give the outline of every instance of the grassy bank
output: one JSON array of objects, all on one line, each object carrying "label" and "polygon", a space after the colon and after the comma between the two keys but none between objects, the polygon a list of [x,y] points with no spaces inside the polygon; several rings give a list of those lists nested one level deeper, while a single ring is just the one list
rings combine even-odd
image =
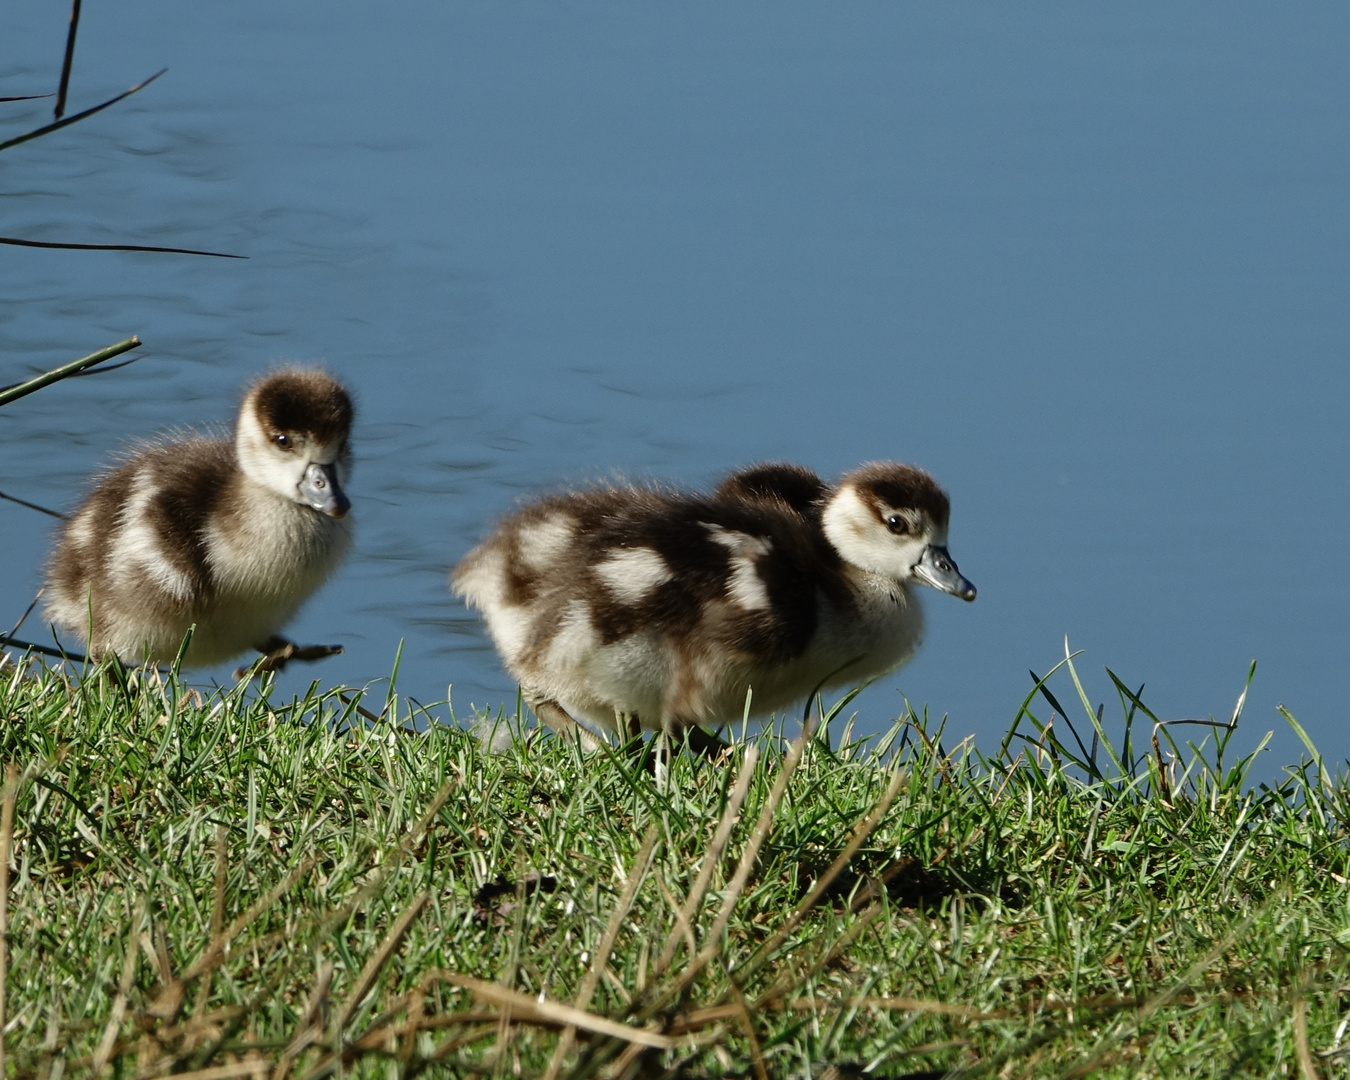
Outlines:
[{"label": "grassy bank", "polygon": [[1070,1076],[1344,1076],[1350,904],[1346,787],[1311,761],[1274,787],[1245,784],[1245,763],[1181,752],[1123,695],[1140,748],[1074,741],[1062,716],[1047,733],[1025,714],[999,760],[947,747],[913,714],[868,743],[850,744],[835,719],[832,742],[754,736],[720,764],[678,758],[659,783],[618,755],[586,755],[554,738],[513,738],[502,753],[484,753],[481,734],[445,726],[408,732],[409,704],[395,699],[374,723],[334,690],[282,705],[241,689],[204,699],[169,680],[94,670],[81,680],[8,668],[0,685],[0,748],[13,767],[0,843],[10,850],[4,997],[6,1074],[19,1077],[196,1075],[205,1078],[452,1075],[661,1076]]}]

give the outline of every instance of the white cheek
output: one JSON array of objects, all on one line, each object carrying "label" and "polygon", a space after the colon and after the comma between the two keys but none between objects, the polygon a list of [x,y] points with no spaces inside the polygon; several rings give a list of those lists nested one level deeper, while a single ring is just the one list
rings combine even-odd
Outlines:
[{"label": "white cheek", "polygon": [[830,502],[823,517],[823,527],[830,542],[846,561],[865,570],[886,576],[898,581],[907,581],[913,577],[912,568],[919,560],[928,542],[928,537],[898,536],[892,533],[853,489],[844,486]]},{"label": "white cheek", "polygon": [[273,445],[252,417],[246,414],[241,419],[236,441],[236,451],[242,472],[251,480],[292,501],[301,501],[297,487],[303,478],[307,463],[299,454],[282,452]]}]

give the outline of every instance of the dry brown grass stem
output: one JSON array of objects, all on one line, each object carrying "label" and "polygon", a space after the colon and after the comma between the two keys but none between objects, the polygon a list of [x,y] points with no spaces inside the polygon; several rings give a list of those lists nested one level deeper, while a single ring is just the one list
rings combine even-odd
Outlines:
[{"label": "dry brown grass stem", "polygon": [[[852,1009],[905,1011],[950,1016],[971,1022],[995,1021],[1016,1018],[1023,1014],[1007,1010],[983,1010],[935,1000],[898,996],[864,996],[835,999],[817,997],[776,1000],[762,1004],[758,1001],[747,1006],[753,1013],[778,1011],[835,1013]],[[667,1034],[678,1035],[699,1031],[712,1024],[740,1017],[741,1006],[734,1001],[689,1011],[667,1028]],[[1128,1003],[1137,1003],[1137,998],[1130,998]]]},{"label": "dry brown grass stem", "polygon": [[[619,933],[647,869],[660,832],[660,825],[654,822],[649,828],[627,875],[622,892],[610,917],[601,941],[597,947],[591,966],[583,979],[574,1002],[574,1007],[583,1012],[589,1007],[591,997],[608,962]],[[555,1080],[565,1056],[571,1049],[577,1029],[570,1024],[562,1033],[545,1076],[545,1080]]]},{"label": "dry brown grass stem", "polygon": [[447,980],[469,991],[480,998],[511,1010],[512,1018],[520,1021],[569,1026],[616,1038],[626,1042],[659,1049],[668,1049],[678,1045],[677,1040],[657,1032],[624,1024],[556,1002],[546,1001],[541,1002],[528,995],[497,984],[457,974],[447,973]]},{"label": "dry brown grass stem", "polygon": [[421,841],[447,799],[460,782],[460,779],[451,779],[441,786],[422,816],[396,846],[390,857],[384,860],[370,882],[349,902],[333,912],[325,921],[331,925],[344,921],[364,902],[378,893],[386,878],[401,866],[403,861]]},{"label": "dry brown grass stem", "polygon": [[332,1025],[331,1036],[336,1046],[343,1030],[358,1006],[372,988],[382,968],[400,944],[414,921],[418,917],[430,898],[430,893],[424,891],[416,896],[388,933],[377,950],[364,965],[346,1000],[335,1016]]},{"label": "dry brown grass stem", "polygon": [[751,1058],[757,1080],[769,1080],[769,1076],[763,1057],[762,1049],[754,1027],[753,1020],[743,995],[735,982],[729,980],[729,991],[734,999],[733,1003],[750,1047]]},{"label": "dry brown grass stem", "polygon": [[1300,987],[1295,996],[1293,1006],[1293,1035],[1295,1052],[1300,1074],[1302,1080],[1321,1080],[1313,1062],[1308,1040],[1307,1025],[1307,1001]]},{"label": "dry brown grass stem", "polygon": [[[227,880],[228,859],[227,830],[223,825],[217,825],[215,836],[215,856],[213,902],[211,925],[211,942],[220,938],[224,924],[225,891]],[[206,971],[198,984],[193,1010],[195,1016],[203,1013],[208,1002],[213,980],[213,972]]]},{"label": "dry brown grass stem", "polygon": [[856,827],[851,838],[810,892],[799,904],[780,928],[758,948],[754,956],[737,970],[736,978],[742,981],[774,956],[779,947],[795,930],[847,866],[858,849],[870,836],[885,816],[904,783],[906,774],[901,769],[895,768],[884,794],[872,810]]},{"label": "dry brown grass stem", "polygon": [[305,1010],[300,1019],[292,1039],[283,1052],[272,1074],[272,1080],[284,1080],[294,1059],[323,1034],[323,1013],[335,968],[331,961],[325,960],[319,966],[315,984],[310,993]]},{"label": "dry brown grass stem", "polygon": [[319,856],[310,856],[299,864],[278,883],[219,933],[214,936],[202,954],[180,977],[182,982],[186,982],[213,969],[219,964],[228,943],[232,941],[287,892],[317,864]]},{"label": "dry brown grass stem", "polygon": [[263,1076],[267,1074],[269,1067],[267,1061],[258,1056],[234,1062],[183,1073],[175,1074],[175,1080],[230,1080],[235,1077],[252,1075]]},{"label": "dry brown grass stem", "polygon": [[665,972],[673,958],[684,929],[692,923],[721,858],[722,853],[739,818],[739,814],[760,756],[757,746],[748,746],[745,752],[740,771],[721,818],[684,904],[677,914],[677,926],[672,929],[652,970],[652,977],[658,977]]},{"label": "dry brown grass stem", "polygon": [[721,937],[753,869],[761,846],[771,831],[775,814],[812,733],[811,726],[806,726],[791,745],[740,858],[735,872],[727,888],[722,905],[706,935],[704,947],[679,974],[673,983],[647,1012],[653,1015],[664,1003],[678,999],[721,950]]},{"label": "dry brown grass stem", "polygon": [[755,1011],[769,1007],[771,1003],[783,999],[796,988],[807,982],[845,952],[849,947],[871,924],[885,910],[882,901],[877,901],[863,911],[849,928],[802,973],[785,972],[755,1000],[753,1007]]},{"label": "dry brown grass stem", "polygon": [[[693,928],[685,914],[684,907],[664,883],[657,877],[656,882],[659,891],[672,912],[676,925],[671,934],[682,935],[685,941],[689,956],[694,957],[697,953],[698,949],[696,937]],[[658,976],[662,973],[662,969],[653,969],[653,975]]]},{"label": "dry brown grass stem", "polygon": [[99,1076],[107,1068],[117,1041],[117,1036],[127,1009],[129,995],[137,962],[138,952],[138,942],[145,913],[145,905],[143,900],[133,914],[126,943],[123,968],[108,1020],[90,1066],[90,1075]]},{"label": "dry brown grass stem", "polygon": [[498,1026],[494,1023],[486,1023],[474,1028],[467,1032],[456,1036],[451,1036],[433,1050],[427,1059],[434,1061],[443,1060],[456,1050],[464,1046],[480,1041],[493,1033]]}]

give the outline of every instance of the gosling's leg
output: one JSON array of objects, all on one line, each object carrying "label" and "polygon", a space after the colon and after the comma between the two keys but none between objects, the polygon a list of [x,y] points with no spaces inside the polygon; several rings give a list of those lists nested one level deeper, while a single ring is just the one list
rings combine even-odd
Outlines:
[{"label": "gosling's leg", "polygon": [[[717,736],[696,724],[684,726],[674,726],[668,731],[658,732],[646,746],[645,751],[641,742],[635,741],[630,743],[630,754],[634,762],[639,762],[646,772],[655,775],[659,766],[668,766],[671,758],[679,748],[681,741],[686,741],[689,750],[701,757],[716,761],[730,746]],[[635,738],[640,732],[636,717],[631,717],[630,738]]]},{"label": "gosling's leg", "polygon": [[[312,661],[343,653],[344,649],[341,645],[323,646],[300,646],[278,635],[274,635],[260,645],[256,646],[263,657],[254,664],[252,670],[258,673],[282,671],[290,660]],[[241,667],[233,673],[236,679],[244,678],[251,669]]]},{"label": "gosling's leg", "polygon": [[603,744],[600,739],[575,721],[557,702],[550,699],[536,699],[527,697],[527,702],[539,721],[549,727],[561,737],[578,740],[582,749],[588,751],[598,750]]},{"label": "gosling's leg", "polygon": [[690,725],[685,731],[689,748],[693,752],[701,756],[711,759],[716,759],[729,749],[730,744],[721,739],[718,735],[698,725]]}]

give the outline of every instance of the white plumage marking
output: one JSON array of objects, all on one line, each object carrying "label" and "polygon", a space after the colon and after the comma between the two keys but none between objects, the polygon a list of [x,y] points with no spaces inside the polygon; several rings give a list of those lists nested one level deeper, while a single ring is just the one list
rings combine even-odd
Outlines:
[{"label": "white plumage marking", "polygon": [[88,547],[94,538],[93,527],[93,510],[86,508],[71,522],[66,531],[66,535],[71,543],[81,548]]},{"label": "white plumage marking", "polygon": [[616,599],[626,604],[637,604],[654,589],[671,580],[674,576],[672,570],[658,552],[648,546],[617,550],[595,566],[595,571]]},{"label": "white plumage marking", "polygon": [[461,572],[456,581],[456,586],[471,602],[482,610],[487,618],[494,641],[501,653],[512,661],[519,657],[528,644],[532,631],[532,614],[529,609],[507,602],[505,585],[507,572],[506,553],[500,548],[488,548],[482,552],[477,560]]},{"label": "white plumage marking", "polygon": [[704,523],[714,541],[728,548],[731,554],[730,562],[731,574],[727,584],[728,596],[746,610],[764,610],[770,608],[770,599],[763,581],[756,568],[756,560],[768,554],[773,546],[768,539],[754,537],[742,532],[727,529],[719,525]]},{"label": "white plumage marking", "polygon": [[575,534],[575,523],[569,516],[558,514],[546,518],[539,522],[522,525],[517,534],[517,548],[520,562],[529,569],[535,571],[545,570],[555,565],[571,544]]},{"label": "white plumage marking", "polygon": [[593,624],[589,605],[581,600],[573,600],[568,603],[559,623],[558,631],[549,644],[546,662],[559,668],[568,668],[583,664],[599,646],[599,637]]},{"label": "white plumage marking", "polygon": [[156,531],[147,518],[147,511],[158,490],[150,478],[143,473],[135,478],[132,492],[125,505],[115,543],[112,561],[114,575],[121,576],[118,569],[134,567],[142,571],[146,577],[176,599],[185,600],[192,596],[193,588],[191,580],[168,561]]}]

